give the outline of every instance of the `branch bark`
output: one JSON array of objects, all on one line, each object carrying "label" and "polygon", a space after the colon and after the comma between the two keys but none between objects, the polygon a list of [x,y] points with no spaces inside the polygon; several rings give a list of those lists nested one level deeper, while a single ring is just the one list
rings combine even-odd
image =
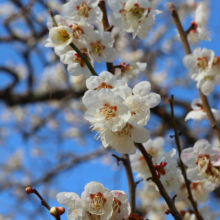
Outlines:
[{"label": "branch bark", "polygon": [[[105,0],[100,0],[99,5],[100,8],[103,13],[102,24],[103,22],[103,27],[104,31],[108,31],[111,32],[112,30],[111,26],[109,24],[107,13],[106,5]],[[106,64],[108,71],[112,73],[113,75],[115,71],[115,69],[113,63],[106,63]]]},{"label": "branch bark", "polygon": [[[187,39],[187,36],[183,28],[181,23],[177,12],[173,4],[172,3],[168,3],[168,6],[174,22],[176,26],[178,31],[186,54],[191,54],[191,50]],[[201,89],[199,89],[200,99],[201,97],[202,103],[202,104],[209,120],[212,128],[216,136],[220,143],[220,129],[211,111],[211,109],[207,98],[201,91]]]},{"label": "branch bark", "polygon": [[143,145],[139,143],[135,143],[136,146],[141,152],[144,157],[144,158],[147,163],[149,168],[152,175],[152,180],[156,185],[157,186],[162,197],[163,197],[167,204],[169,208],[169,212],[171,213],[175,220],[182,220],[182,218],[180,214],[177,210],[175,206],[175,203],[173,199],[169,196],[159,178],[154,167],[154,164],[153,164],[151,155],[146,151]]},{"label": "branch bark", "polygon": [[136,207],[135,201],[136,195],[136,183],[135,183],[130,162],[130,159],[128,154],[124,154],[122,158],[124,159],[122,160],[126,174],[128,184],[129,192],[129,202],[131,206],[131,212],[134,213],[135,213]]}]

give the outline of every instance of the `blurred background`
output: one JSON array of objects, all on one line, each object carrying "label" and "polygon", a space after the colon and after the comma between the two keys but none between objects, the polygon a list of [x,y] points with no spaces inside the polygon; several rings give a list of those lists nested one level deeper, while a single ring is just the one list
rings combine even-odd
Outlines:
[{"label": "blurred background", "polygon": [[[115,159],[111,155],[115,151],[104,149],[99,141],[93,139],[95,134],[90,131],[88,123],[83,116],[86,109],[81,102],[82,96],[86,90],[85,81],[82,76],[73,77],[68,74],[66,66],[61,63],[52,49],[44,47],[48,34],[47,24],[49,8],[57,15],[65,0],[0,0],[0,7],[0,162],[0,220],[33,220],[53,219],[35,196],[26,194],[24,189],[28,186],[36,187],[51,206],[59,206],[55,199],[57,192],[68,191],[77,192],[80,196],[85,186],[89,181],[98,181],[111,190],[116,189],[128,191],[126,176],[122,165],[117,166]],[[141,80],[149,80],[152,85],[152,91],[158,93],[163,97],[159,106],[152,109],[150,121],[147,126],[152,138],[160,136],[165,138],[165,151],[175,146],[175,142],[170,136],[173,132],[170,120],[170,110],[168,99],[173,93],[175,97],[175,112],[179,130],[182,134],[181,138],[182,146],[191,148],[197,139],[203,138],[207,139],[214,145],[218,145],[208,121],[198,123],[190,121],[184,122],[185,115],[191,110],[190,104],[192,100],[199,97],[198,91],[186,68],[182,65],[182,59],[185,54],[178,36],[168,9],[166,0],[160,1],[152,0],[163,13],[157,16],[156,23],[147,39],[143,41],[136,39],[132,41],[131,35],[121,33],[115,28],[112,32],[116,39],[115,47],[119,55],[114,64],[118,66],[120,62],[148,62],[147,70],[129,82],[131,87]],[[205,1],[209,6],[209,19],[207,27],[211,41],[203,41],[191,45],[192,49],[199,46],[214,50],[216,55],[220,55],[220,31],[219,16],[220,0]],[[185,30],[188,29],[193,18],[196,5],[199,1],[189,0],[172,0],[177,8]],[[219,97],[220,88],[216,86],[214,92],[208,96],[212,108],[220,109]],[[217,190],[209,196],[213,199],[207,203],[213,211],[217,211],[220,197],[220,190]],[[99,73],[107,69],[104,63],[96,64],[95,69]],[[146,214],[146,207],[142,206],[137,198],[138,212]],[[138,184],[137,190],[142,190],[142,184]],[[65,213],[61,220],[67,220]],[[101,29],[101,25],[95,28]]]}]

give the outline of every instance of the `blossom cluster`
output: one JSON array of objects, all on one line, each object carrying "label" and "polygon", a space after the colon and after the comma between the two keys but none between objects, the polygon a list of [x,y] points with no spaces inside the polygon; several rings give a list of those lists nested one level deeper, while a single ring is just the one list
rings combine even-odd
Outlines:
[{"label": "blossom cluster", "polygon": [[159,104],[161,98],[159,94],[150,92],[151,88],[151,84],[147,81],[143,81],[139,83],[132,89],[128,87],[126,82],[122,80],[117,80],[116,77],[109,72],[105,71],[98,76],[92,76],[86,80],[86,85],[88,90],[83,97],[83,103],[88,109],[85,113],[85,119],[90,122],[92,130],[98,132],[96,136],[98,140],[100,138],[104,147],[113,147],[118,152],[124,154],[126,153],[130,154],[134,154],[136,150],[133,142],[142,143],[147,142],[150,137],[148,130],[144,127],[147,123],[150,117],[150,108],[152,108]]},{"label": "blossom cluster", "polygon": [[127,196],[124,191],[116,190],[111,191],[103,186],[101,183],[95,182],[94,181],[89,183],[85,186],[84,190],[81,195],[81,199],[75,192],[64,192],[58,193],[56,197],[58,202],[63,205],[67,207],[67,218],[70,220],[98,220],[96,219],[103,220],[122,220],[128,218],[131,212],[130,204],[127,201]]},{"label": "blossom cluster", "polygon": [[194,50],[192,54],[186,55],[183,59],[183,63],[189,70],[190,68],[191,78],[196,81],[197,88],[201,89],[202,93],[205,95],[209,95],[214,89],[215,84],[220,86],[220,58],[219,56],[215,56],[214,51],[205,48],[201,49],[200,47]]},{"label": "blossom cluster", "polygon": [[[94,30],[94,25],[96,25],[102,20],[103,14],[98,6],[99,0],[71,0],[64,4],[61,9],[61,15],[55,15],[54,19],[49,19],[47,24],[49,31],[49,37],[45,46],[54,48],[55,52],[60,58],[61,62],[68,65],[68,71],[71,75],[76,76],[83,74],[86,79],[90,78],[91,73],[83,58],[80,56],[79,52],[72,46],[75,45],[88,61],[93,65],[95,61],[101,63],[102,61],[107,62],[112,62],[117,58],[117,53],[113,46],[115,40],[113,36],[110,32]],[[131,0],[127,1],[108,1],[110,7],[113,11],[112,17],[114,17],[112,24],[118,28],[122,22],[121,29],[133,33],[133,37],[138,36],[142,39],[147,37],[147,35],[153,24],[155,19],[155,15],[160,12],[157,10],[153,10],[150,1],[135,0]],[[140,67],[139,63],[129,65],[121,64],[121,75],[125,75],[125,71],[130,73],[125,77],[128,81],[130,79],[129,75],[135,75],[140,72],[138,69],[143,71],[146,67],[146,65]]]}]

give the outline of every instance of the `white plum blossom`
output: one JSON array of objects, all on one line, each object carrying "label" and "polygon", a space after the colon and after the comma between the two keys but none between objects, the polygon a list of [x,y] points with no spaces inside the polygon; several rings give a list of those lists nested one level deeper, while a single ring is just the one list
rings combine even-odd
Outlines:
[{"label": "white plum blossom", "polygon": [[142,40],[146,38],[155,20],[155,15],[161,13],[160,11],[152,9],[152,4],[150,1],[146,0],[130,0],[126,1],[122,0],[119,1],[115,0],[109,0],[108,3],[113,12],[111,19],[113,25],[117,27],[122,28],[124,31],[132,33],[134,39],[137,35]]},{"label": "white plum blossom", "polygon": [[88,1],[82,0],[70,0],[70,1],[63,5],[62,6],[61,10],[62,14],[76,21],[80,21],[92,23],[99,23],[102,19],[103,14],[99,7],[98,6],[99,0],[86,0]]},{"label": "white plum blossom", "polygon": [[118,95],[113,93],[111,90],[107,89],[102,89],[94,99],[89,102],[84,102],[85,105],[90,108],[86,111],[86,112],[84,116],[86,120],[88,120],[95,128],[97,127],[101,127],[107,128],[113,131],[121,131],[126,124],[130,118],[131,114],[128,107],[124,104],[124,101],[122,97]]},{"label": "white plum blossom", "polygon": [[[203,180],[199,182],[191,182],[190,185],[191,191],[194,199],[198,204],[202,204],[207,201],[209,193],[215,190],[215,184],[207,180]],[[183,176],[184,175],[179,175],[180,183],[181,181],[180,188],[175,192],[177,195],[177,201],[184,201],[189,208],[191,207],[191,203],[188,198],[188,193],[185,182]]]},{"label": "white plum blossom", "polygon": [[199,40],[205,40],[209,41],[211,40],[208,36],[208,32],[205,26],[207,22],[208,18],[208,6],[204,3],[199,3],[196,9],[195,14],[195,20],[194,20],[191,22],[190,31],[188,34],[188,38],[189,42],[194,43],[198,43]]},{"label": "white plum blossom", "polygon": [[120,220],[127,219],[129,216],[131,212],[131,208],[129,203],[127,201],[127,196],[125,192],[124,191],[114,190],[112,191],[111,191],[114,197],[112,206],[113,210],[112,216],[108,219],[111,220]]},{"label": "white plum blossom", "polygon": [[100,216],[102,220],[109,219],[112,215],[113,211],[112,206],[113,200],[113,196],[109,189],[106,188],[100,183],[94,181],[87,184],[84,189],[86,189],[82,192],[81,199],[85,204],[85,208],[89,213]]},{"label": "white plum blossom", "polygon": [[[154,140],[150,139],[145,143],[143,145],[145,149],[152,157],[152,159],[153,163],[156,163],[165,153],[164,149],[163,151],[164,142],[164,138],[160,137],[156,138]],[[133,171],[138,173],[137,177],[142,176],[147,176],[151,173],[150,172],[149,168],[143,156],[139,150],[135,155],[131,155],[131,157],[130,157],[132,169]]]},{"label": "white plum blossom", "polygon": [[114,93],[116,93],[120,95],[125,101],[125,103],[129,108],[131,112],[131,120],[132,120],[138,123],[139,125],[144,126],[146,125],[150,117],[150,108],[153,108],[160,103],[161,98],[159,94],[153,93],[150,92],[151,88],[151,84],[147,81],[143,81],[139,83],[132,90],[129,88],[124,86],[120,86],[117,88],[113,89]]},{"label": "white plum blossom", "polygon": [[111,73],[107,71],[102,71],[99,76],[92,76],[88,79],[86,81],[86,85],[88,89],[88,91],[84,94],[83,98],[83,102],[86,103],[87,107],[89,108],[89,103],[93,102],[95,100],[94,97],[96,97],[101,89],[112,89],[116,88],[120,86],[126,86],[126,82],[122,80],[117,80],[115,76]]},{"label": "white plum blossom", "polygon": [[[67,69],[70,74],[74,76],[78,76],[82,74],[84,75],[87,80],[91,75],[91,72],[84,61],[83,60],[76,51],[72,50],[70,50],[60,56],[60,61],[63,63],[68,65]],[[88,50],[85,44],[83,43],[78,43],[78,48],[88,60],[92,63],[94,62],[90,58]]]},{"label": "white plum blossom", "polygon": [[87,217],[86,211],[83,205],[83,203],[79,196],[75,193],[71,192],[62,192],[57,194],[56,198],[58,202],[66,207],[67,207],[67,218],[70,220],[85,220],[89,219]]},{"label": "white plum blossom", "polygon": [[[74,36],[75,40],[82,40],[82,38],[84,34],[87,35],[89,34],[89,32],[93,31],[94,27],[91,25],[85,22],[81,22],[73,20],[67,17],[63,17],[60,15],[55,15],[54,18],[58,26],[66,26],[70,28],[72,28],[73,34],[73,38]],[[54,26],[53,22],[50,17],[47,23],[47,26],[49,30],[54,27]]]},{"label": "white plum blossom", "polygon": [[116,70],[115,74],[117,77],[122,79],[127,82],[133,78],[135,77],[146,69],[147,65],[147,63],[134,62],[126,65],[126,63],[122,62],[121,62],[118,69],[117,67]]},{"label": "white plum blossom", "polygon": [[88,79],[86,81],[86,85],[89,90],[96,90],[98,91],[104,88],[105,89],[113,89],[119,86],[126,86],[126,82],[122,80],[117,80],[115,76],[111,73],[107,71],[102,71],[99,76],[92,76]]},{"label": "white plum blossom", "polygon": [[217,73],[213,67],[217,64],[212,65],[215,60],[214,53],[212,50],[207,50],[206,48],[202,49],[200,48],[196,48],[193,52],[193,54],[186,55],[183,59],[183,63],[186,67],[190,69],[191,74],[191,78],[195,80],[197,83],[197,88],[201,88],[201,90],[204,95],[208,95],[213,91],[214,87],[215,84],[220,85],[220,74],[217,75]]},{"label": "white plum blossom", "polygon": [[111,33],[110,32],[106,32],[100,33],[97,31],[92,31],[94,32],[90,32],[90,34],[86,36],[86,40],[88,43],[89,50],[91,54],[95,61],[100,63],[101,61],[108,62],[112,62],[116,59],[117,55],[116,51],[113,47],[113,44],[115,40]]},{"label": "white plum blossom", "polygon": [[177,188],[179,188],[179,184],[178,177],[180,173],[180,170],[178,169],[177,162],[175,158],[176,154],[176,149],[172,148],[169,152],[162,156],[162,158],[157,161],[158,162],[154,164],[155,169],[157,173],[157,174],[165,188],[168,192],[172,192],[176,191]]},{"label": "white plum blossom", "polygon": [[[68,51],[68,52],[60,56],[60,59],[63,63],[68,65],[67,69],[70,74],[70,75],[77,76],[83,74],[87,80],[91,75],[91,73],[89,69],[85,63],[80,56],[76,52],[72,50],[73,51]],[[88,56],[87,57],[88,59]]]},{"label": "white plum blossom", "polygon": [[49,37],[53,46],[54,47],[59,49],[63,49],[70,44],[73,40],[73,36],[72,29],[66,26],[58,26],[60,27],[55,27],[51,28],[49,33]]},{"label": "white plum blossom", "polygon": [[212,40],[208,37],[208,32],[206,28],[207,27],[201,27],[197,26],[197,25],[193,20],[191,23],[191,28],[187,36],[189,42],[193,44],[199,43],[197,42],[200,40],[204,40],[208,41]]},{"label": "white plum blossom", "polygon": [[219,174],[220,168],[220,153],[219,149],[213,148],[207,140],[201,139],[196,142],[193,147],[185,149],[182,151],[181,156],[183,163],[188,166],[187,173],[188,178],[193,182],[199,182],[205,179],[207,179],[212,182],[216,184],[217,187],[219,184],[220,178]]},{"label": "white plum blossom", "polygon": [[[193,110],[188,113],[185,118],[185,122],[186,121],[190,119],[196,120],[198,121],[203,120],[207,118],[207,116],[206,112],[205,112],[202,104],[202,100],[200,98],[198,99],[194,99],[192,103],[191,102],[191,106]],[[218,120],[220,117],[220,111],[217,110],[212,108],[211,110],[215,119]]]},{"label": "white plum blossom", "polygon": [[132,115],[131,119],[135,121],[140,125],[145,126],[150,117],[150,108],[153,108],[160,103],[161,98],[159,94],[153,93],[150,92],[151,88],[151,84],[147,81],[143,81],[139,83],[133,88],[133,95],[130,96],[125,99],[125,103],[126,103],[130,110]]},{"label": "white plum blossom", "polygon": [[136,152],[136,148],[134,144],[134,142],[141,143],[143,143],[149,140],[150,136],[150,135],[147,129],[141,126],[139,126],[136,122],[129,120],[123,128],[122,130],[114,132],[109,129],[94,128],[98,131],[100,130],[100,137],[102,141],[102,143],[105,148],[110,146],[114,148],[118,153],[125,154],[133,154]]}]

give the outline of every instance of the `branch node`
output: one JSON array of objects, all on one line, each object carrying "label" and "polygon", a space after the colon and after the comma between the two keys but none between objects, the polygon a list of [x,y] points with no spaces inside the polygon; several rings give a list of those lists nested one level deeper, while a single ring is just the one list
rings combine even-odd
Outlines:
[{"label": "branch node", "polygon": [[119,167],[119,161],[125,162],[124,158],[120,157],[116,156],[118,155],[112,154],[112,156],[116,158],[116,162]]}]

